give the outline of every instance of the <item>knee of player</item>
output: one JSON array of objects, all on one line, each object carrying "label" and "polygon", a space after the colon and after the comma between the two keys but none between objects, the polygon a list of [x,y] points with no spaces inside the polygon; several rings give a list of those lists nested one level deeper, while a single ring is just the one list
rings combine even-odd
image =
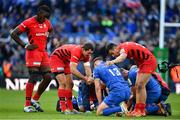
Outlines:
[{"label": "knee of player", "polygon": [[30,72],[29,70],[29,75],[30,77],[28,82],[33,83],[35,84],[39,79],[40,81],[41,75],[39,71],[35,71],[31,70]]},{"label": "knee of player", "polygon": [[48,71],[46,72],[42,72],[43,78],[47,80],[51,81],[52,78],[51,73],[52,72]]},{"label": "knee of player", "polygon": [[141,90],[144,86],[145,88],[145,84],[143,82],[139,82],[137,83],[136,84],[136,89],[139,90]]}]

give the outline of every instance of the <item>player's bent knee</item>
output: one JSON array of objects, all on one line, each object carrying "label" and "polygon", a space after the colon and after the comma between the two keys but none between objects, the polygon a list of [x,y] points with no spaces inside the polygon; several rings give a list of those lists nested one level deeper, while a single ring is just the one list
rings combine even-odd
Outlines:
[{"label": "player's bent knee", "polygon": [[66,86],[66,78],[64,74],[64,72],[60,72],[62,73],[54,73],[58,82],[60,86]]},{"label": "player's bent knee", "polygon": [[52,72],[48,71],[46,72],[42,72],[43,78],[48,81],[51,81],[52,78],[51,73]]},{"label": "player's bent knee", "polygon": [[30,77],[28,82],[32,83],[36,83],[40,78],[41,77],[41,73],[38,71],[34,71],[33,70],[29,71],[29,73]]},{"label": "player's bent knee", "polygon": [[136,84],[136,88],[139,90],[143,90],[141,89],[145,88],[145,84],[142,82],[140,82]]}]

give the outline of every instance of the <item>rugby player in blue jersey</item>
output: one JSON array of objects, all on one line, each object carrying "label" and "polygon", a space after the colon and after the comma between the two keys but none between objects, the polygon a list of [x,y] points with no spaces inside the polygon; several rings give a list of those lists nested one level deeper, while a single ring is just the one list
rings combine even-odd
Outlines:
[{"label": "rugby player in blue jersey", "polygon": [[[129,99],[131,93],[130,92],[130,88],[127,81],[123,78],[120,72],[118,67],[116,65],[112,65],[108,66],[102,60],[102,58],[98,57],[94,59],[94,68],[93,73],[95,88],[97,98],[99,103],[96,114],[98,115],[102,115],[106,116],[110,115],[114,113],[120,112],[124,112],[123,108],[120,105],[121,102],[126,101]],[[101,88],[101,82],[105,84],[109,91],[109,92],[108,96],[105,97],[103,101],[102,99]]]},{"label": "rugby player in blue jersey", "polygon": [[[153,72],[146,86],[147,95],[146,104],[146,114],[150,114],[153,115],[155,114],[169,116],[167,115],[171,115],[171,108],[170,103],[165,104],[166,99],[167,99],[170,92],[170,90],[168,86],[163,80],[160,76],[160,75],[155,72]],[[130,70],[121,69],[122,74],[125,78],[126,80],[128,77],[131,83],[131,88],[133,95],[134,99],[135,100],[135,89],[136,77],[139,69],[138,69],[136,65],[132,66]],[[136,102],[134,100],[134,103]],[[132,106],[131,108],[133,108]]]}]

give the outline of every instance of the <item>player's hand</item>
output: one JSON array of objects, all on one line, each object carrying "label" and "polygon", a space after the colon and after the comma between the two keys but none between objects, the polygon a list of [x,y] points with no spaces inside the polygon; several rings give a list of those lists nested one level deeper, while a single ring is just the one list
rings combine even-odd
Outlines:
[{"label": "player's hand", "polygon": [[114,62],[112,61],[106,61],[106,65],[109,66],[114,64]]},{"label": "player's hand", "polygon": [[86,84],[91,85],[89,84],[93,83],[93,78],[92,77],[88,77],[86,83]]},{"label": "player's hand", "polygon": [[38,46],[34,44],[27,44],[25,47],[26,50],[33,50],[38,48]]}]

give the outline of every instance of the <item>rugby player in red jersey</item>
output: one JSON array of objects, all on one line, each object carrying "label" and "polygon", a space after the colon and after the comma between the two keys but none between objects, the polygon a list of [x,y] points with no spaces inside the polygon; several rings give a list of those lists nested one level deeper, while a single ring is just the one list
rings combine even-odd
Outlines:
[{"label": "rugby player in red jersey", "polygon": [[139,69],[136,79],[136,85],[135,83],[136,91],[136,103],[134,111],[133,111],[128,115],[131,116],[139,117],[142,116],[146,116],[145,112],[146,102],[146,97],[147,97],[146,93],[146,89],[145,87],[150,78],[151,74],[155,71],[157,64],[156,59],[154,56],[148,49],[141,45],[137,43],[133,42],[125,42],[118,45],[116,45],[112,43],[107,46],[107,50],[109,54],[115,57],[116,57],[116,59],[109,61],[107,61],[106,65],[111,65],[117,63],[122,62],[127,58],[134,60],[134,61],[137,65]]},{"label": "rugby player in red jersey", "polygon": [[[65,114],[70,114],[74,113],[72,102],[72,78],[71,73],[90,84],[92,81],[92,72],[91,70],[89,61],[92,53],[93,53],[94,47],[91,43],[86,43],[83,45],[66,44],[62,46],[61,46],[58,48],[51,54],[50,59],[51,72],[55,74],[55,76],[58,81],[59,85],[58,92],[59,102],[61,109],[61,111]],[[82,75],[77,69],[77,66],[79,61],[83,61],[84,63],[85,70],[86,74],[86,76]]]},{"label": "rugby player in red jersey", "polygon": [[[29,71],[29,75],[30,75],[29,79],[26,85],[26,99],[25,103],[24,112],[34,112],[38,111],[43,112],[43,111],[38,102],[39,99],[41,95],[49,84],[51,80],[51,75],[50,70],[48,52],[47,54],[46,48],[47,40],[48,36],[53,30],[49,20],[48,19],[50,16],[50,9],[47,5],[43,5],[38,8],[37,15],[25,20],[19,25],[11,32],[11,37],[20,45],[24,48],[26,49],[26,65]],[[40,84],[37,91],[33,97],[32,99],[31,99],[34,87],[35,84],[39,77],[41,77],[42,75],[43,79]],[[26,44],[21,40],[19,36],[22,33],[26,33],[28,37],[29,42],[30,43]]]}]

